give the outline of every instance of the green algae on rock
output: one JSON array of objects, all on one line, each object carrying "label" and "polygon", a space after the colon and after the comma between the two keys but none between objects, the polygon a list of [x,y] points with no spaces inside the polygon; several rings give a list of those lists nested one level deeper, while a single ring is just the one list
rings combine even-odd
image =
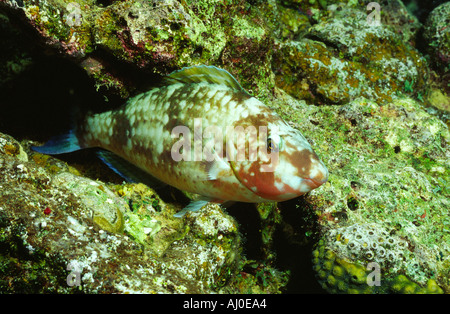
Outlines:
[{"label": "green algae on rock", "polygon": [[[308,198],[313,198],[321,229],[320,240],[313,257],[318,277],[324,288],[331,292],[355,292],[376,292],[364,283],[356,286],[350,283],[351,276],[333,277],[333,286],[327,280],[327,276],[331,275],[335,263],[348,265],[365,273],[371,273],[365,270],[369,262],[376,262],[380,265],[381,279],[384,285],[379,292],[406,292],[394,285],[395,279],[401,275],[406,277],[410,285],[416,286],[411,292],[429,292],[426,287],[436,285],[435,292],[448,292],[450,288],[449,260],[450,252],[449,214],[450,134],[448,128],[441,120],[428,114],[417,102],[408,98],[398,99],[383,105],[361,98],[333,110],[331,106],[306,106],[283,93],[280,95],[278,111],[282,116],[289,115],[291,120],[305,130],[305,137],[322,138],[318,148],[322,158],[328,161],[330,176],[328,183],[309,194]],[[319,252],[328,252],[330,261],[325,264],[325,255]],[[388,241],[391,237],[396,245],[395,249]],[[385,260],[389,253],[393,253],[392,260]],[[309,121],[302,118],[309,116]]]},{"label": "green algae on rock", "polygon": [[[331,103],[342,104],[361,95],[377,101],[388,102],[400,92],[416,94],[424,90],[427,72],[425,61],[415,49],[402,41],[400,37],[387,26],[383,24],[377,27],[368,25],[365,12],[345,6],[340,10],[331,11],[329,16],[323,18],[316,24],[312,26],[307,38],[297,41],[288,41],[280,44],[280,49],[274,56],[273,68],[276,75],[276,84],[295,97],[317,104],[324,103]],[[405,86],[407,81],[411,86]]]},{"label": "green algae on rock", "polygon": [[446,2],[435,8],[430,14],[426,22],[423,35],[428,45],[427,46],[428,51],[436,67],[440,72],[449,74],[450,70],[450,31],[449,27],[450,21],[450,3]]},{"label": "green algae on rock", "polygon": [[121,233],[124,228],[124,223],[123,212],[126,207],[126,203],[118,197],[108,188],[97,182],[84,178],[79,177],[67,172],[63,172],[53,176],[53,183],[69,190],[78,195],[83,195],[82,201],[84,206],[92,211],[90,215],[93,221],[104,230],[114,233]]},{"label": "green algae on rock", "polygon": [[184,238],[189,229],[180,221],[171,219],[175,212],[173,208],[162,201],[158,195],[150,188],[141,183],[139,184],[131,184],[115,185],[113,188],[121,197],[127,200],[131,207],[131,211],[126,211],[124,218],[125,223],[124,233],[137,242],[143,245],[146,251],[159,257],[161,257],[172,244],[175,241]]},{"label": "green algae on rock", "polygon": [[[261,11],[268,11],[264,4],[257,7],[243,5],[241,1],[170,1],[162,2],[157,0],[145,1],[113,1],[106,6],[90,0],[63,1],[59,0],[44,0],[34,1],[24,0],[19,7],[12,1],[5,1],[7,7],[16,18],[26,16],[26,21],[39,33],[42,42],[52,48],[53,52],[68,57],[78,64],[95,80],[97,89],[103,88],[103,92],[126,98],[135,91],[137,83],[133,82],[132,74],[136,67],[150,76],[155,73],[165,75],[175,69],[195,64],[216,63],[220,62],[228,63],[227,54],[223,53],[226,47],[235,46],[237,39],[242,51],[246,51],[248,46],[253,46],[251,53],[258,50],[258,43],[271,36],[266,23],[261,17]],[[133,72],[119,71],[111,64],[111,60],[133,66]],[[266,46],[259,55],[270,57]],[[230,13],[235,16],[231,19],[227,18]]]},{"label": "green algae on rock", "polygon": [[[222,212],[218,206],[212,204],[182,220],[172,217],[178,209],[164,202],[147,187],[141,184],[128,184],[121,186],[112,186],[68,173],[64,167],[55,168],[50,172],[33,161],[40,160],[38,154],[28,157],[21,144],[9,136],[0,134],[0,245],[2,249],[0,256],[0,291],[10,293],[210,293],[223,291],[240,294],[248,289],[269,293],[278,293],[286,283],[284,274],[268,266],[260,266],[261,273],[272,273],[272,277],[265,276],[264,284],[255,279],[258,274],[249,274],[244,278],[238,275],[247,262],[241,255],[241,243],[235,220]],[[138,204],[131,213],[127,203]]]}]

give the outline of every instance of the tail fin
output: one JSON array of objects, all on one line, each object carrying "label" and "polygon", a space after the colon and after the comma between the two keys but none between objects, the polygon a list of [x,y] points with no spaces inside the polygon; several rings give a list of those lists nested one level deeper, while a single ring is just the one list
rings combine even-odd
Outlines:
[{"label": "tail fin", "polygon": [[42,146],[32,146],[33,150],[40,153],[52,155],[73,152],[81,149],[79,142],[74,130],[70,130],[68,133],[54,137]]}]

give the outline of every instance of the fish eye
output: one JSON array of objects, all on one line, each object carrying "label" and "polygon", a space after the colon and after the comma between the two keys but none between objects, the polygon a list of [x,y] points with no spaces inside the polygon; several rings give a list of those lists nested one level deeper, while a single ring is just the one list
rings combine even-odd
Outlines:
[{"label": "fish eye", "polygon": [[274,143],[272,143],[272,139],[271,138],[267,138],[267,151],[270,153],[274,150],[275,146],[274,148]]},{"label": "fish eye", "polygon": [[283,143],[282,138],[277,135],[276,136],[270,137],[267,138],[267,149],[268,153],[274,152],[278,152],[282,149],[282,145]]}]

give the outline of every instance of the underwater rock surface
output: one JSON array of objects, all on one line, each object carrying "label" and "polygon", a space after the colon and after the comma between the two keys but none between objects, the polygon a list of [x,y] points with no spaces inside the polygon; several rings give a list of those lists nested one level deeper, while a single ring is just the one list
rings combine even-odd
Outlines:
[{"label": "underwater rock surface", "polygon": [[424,30],[424,37],[428,44],[427,46],[431,57],[438,67],[442,67],[443,71],[447,73],[450,72],[450,31],[449,27],[450,21],[450,3],[446,2],[434,9],[430,14],[426,22]]},{"label": "underwater rock surface", "polygon": [[[329,146],[323,153],[327,155],[331,172],[329,181],[322,192],[318,196],[323,205],[323,210],[318,213],[323,234],[314,254],[315,267],[323,286],[333,292],[347,292],[355,290],[373,292],[418,292],[432,280],[448,292],[449,284],[449,263],[450,237],[448,226],[450,205],[448,184],[450,155],[449,148],[450,135],[447,126],[441,121],[423,111],[415,101],[406,98],[395,100],[387,105],[379,105],[365,99],[359,99],[341,107],[335,112],[333,133],[322,134]],[[368,286],[366,282],[353,282],[351,278],[343,286],[331,265],[340,258],[354,265],[365,267],[370,263],[376,263],[380,268],[381,286]],[[401,275],[407,277],[410,282],[418,284],[414,290],[408,291],[395,287],[394,279]],[[330,114],[327,109],[321,107],[315,115]],[[328,256],[327,252],[335,254],[335,258]],[[322,258],[328,259],[326,264]]]},{"label": "underwater rock surface", "polygon": [[[38,164],[44,156],[39,154],[27,155],[19,143],[7,135],[0,134],[0,245],[1,249],[0,290],[5,293],[208,293],[216,292],[243,293],[253,292],[276,293],[287,282],[274,280],[269,277],[283,278],[282,273],[268,267],[259,270],[263,273],[267,271],[267,280],[263,286],[251,273],[245,273],[245,280],[238,273],[248,262],[240,256],[241,244],[237,224],[233,218],[223,213],[217,205],[209,205],[184,221],[172,216],[178,209],[166,204],[150,189],[142,184],[120,186],[116,194],[104,183],[77,176],[62,163],[47,170]],[[133,211],[127,206],[131,199],[135,205]]]},{"label": "underwater rock surface", "polygon": [[[314,269],[323,288],[332,293],[431,293],[449,292],[450,275],[449,270],[450,235],[449,231],[450,191],[448,187],[450,168],[450,135],[447,125],[437,118],[427,113],[416,101],[409,98],[400,98],[384,105],[360,98],[338,108],[331,106],[308,106],[302,101],[298,101],[281,91],[278,99],[280,103],[278,111],[281,116],[295,123],[311,138],[325,160],[330,171],[329,181],[322,188],[309,192],[310,202],[315,205],[320,231],[319,240],[313,253]],[[368,285],[367,278],[374,271],[367,266],[376,265],[382,286]]]},{"label": "underwater rock surface", "polygon": [[[379,26],[368,25],[366,5],[363,1],[227,1],[72,1],[45,0],[31,1],[0,0],[0,28],[11,45],[0,50],[2,65],[2,87],[15,83],[18,76],[26,74],[30,64],[39,62],[34,50],[63,58],[80,67],[100,96],[124,99],[147,87],[140,80],[151,76],[150,81],[181,67],[204,63],[224,68],[234,75],[242,85],[303,133],[330,171],[329,182],[298,200],[294,206],[309,212],[304,218],[308,231],[289,230],[303,238],[295,245],[314,244],[310,252],[314,273],[324,290],[331,293],[450,293],[450,135],[448,127],[448,81],[432,67],[445,52],[448,30],[441,26],[444,3],[431,14],[424,29],[428,47],[423,51],[415,46],[418,32],[423,26],[408,13],[401,1],[389,0],[379,1],[383,12]],[[89,171],[78,170],[57,159],[28,151],[34,133],[23,139],[0,133],[0,292],[116,293],[133,292],[166,293],[279,293],[286,289],[289,269],[277,269],[276,230],[286,229],[295,223],[284,220],[282,209],[260,206],[262,247],[266,261],[246,260],[240,224],[217,205],[209,205],[181,220],[172,217],[180,205],[163,201],[157,192],[142,184],[116,184],[93,179]],[[33,50],[19,41],[17,34],[32,34]],[[2,116],[0,127],[11,117]],[[300,253],[290,250],[292,257]]]},{"label": "underwater rock surface", "polygon": [[334,6],[328,15],[321,17],[318,23],[313,25],[306,37],[298,41],[288,41],[281,44],[279,50],[274,56],[275,60],[273,67],[277,85],[296,98],[303,99],[311,103],[331,103],[342,104],[359,96],[369,97],[374,100],[381,102],[391,101],[394,94],[401,90],[406,92],[423,93],[427,70],[423,57],[407,42],[402,41],[401,36],[395,32],[395,28],[384,24],[373,26],[367,23],[367,14],[361,10],[350,7]]}]

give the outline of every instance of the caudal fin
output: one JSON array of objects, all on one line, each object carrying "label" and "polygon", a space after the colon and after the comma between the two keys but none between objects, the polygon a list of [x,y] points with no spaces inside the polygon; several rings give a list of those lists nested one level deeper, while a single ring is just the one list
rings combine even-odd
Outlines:
[{"label": "caudal fin", "polygon": [[52,155],[73,152],[81,149],[79,141],[73,129],[68,132],[68,133],[57,136],[52,138],[42,146],[32,146],[33,150],[40,153]]}]

